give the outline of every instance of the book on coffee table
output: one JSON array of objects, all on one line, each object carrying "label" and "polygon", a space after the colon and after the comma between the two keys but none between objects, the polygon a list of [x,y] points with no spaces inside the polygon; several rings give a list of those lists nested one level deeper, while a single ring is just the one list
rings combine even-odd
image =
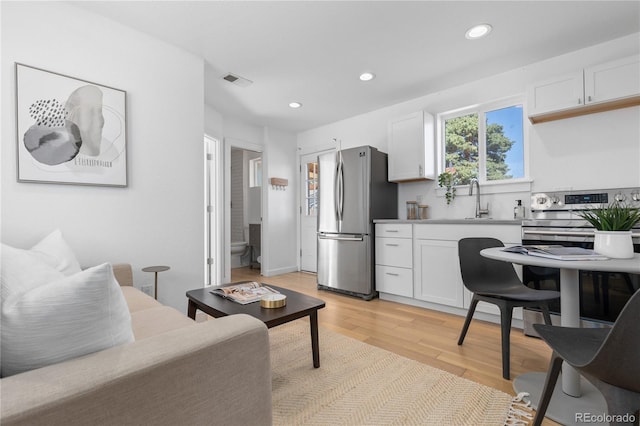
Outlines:
[{"label": "book on coffee table", "polygon": [[259,301],[264,295],[271,294],[279,294],[279,292],[269,287],[257,282],[245,282],[224,286],[214,287],[210,292],[240,304],[247,304]]}]

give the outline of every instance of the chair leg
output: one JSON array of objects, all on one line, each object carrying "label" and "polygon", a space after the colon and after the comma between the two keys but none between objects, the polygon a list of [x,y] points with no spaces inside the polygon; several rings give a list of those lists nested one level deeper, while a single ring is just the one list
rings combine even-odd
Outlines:
[{"label": "chair leg", "polygon": [[543,389],[533,422],[533,426],[540,426],[543,420],[554,390],[562,365],[563,359],[553,352]]},{"label": "chair leg", "polygon": [[475,311],[477,305],[479,301],[474,294],[466,317],[465,322],[458,341],[457,345],[462,345],[469,327],[471,321]]},{"label": "chair leg", "polygon": [[552,325],[552,323],[548,305],[545,303],[540,306],[541,309],[543,314],[544,323],[547,325]]},{"label": "chair leg", "polygon": [[510,336],[512,317],[512,306],[506,305],[499,305],[501,316],[501,329],[502,351],[503,378],[509,380],[510,378]]}]

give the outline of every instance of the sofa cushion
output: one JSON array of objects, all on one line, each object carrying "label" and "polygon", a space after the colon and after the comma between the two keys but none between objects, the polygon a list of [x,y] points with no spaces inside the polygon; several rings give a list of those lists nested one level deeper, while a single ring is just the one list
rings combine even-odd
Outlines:
[{"label": "sofa cushion", "polygon": [[158,304],[158,306],[136,311],[131,313],[133,333],[134,333],[136,340],[140,340],[180,328],[194,325],[195,321],[186,316],[175,309],[170,307]]},{"label": "sofa cushion", "polygon": [[[2,302],[1,356],[3,377],[55,363],[133,341],[130,313],[120,287],[114,277],[111,265],[106,263],[69,276],[50,281],[46,278],[55,275],[50,271],[43,275],[40,283],[27,291],[14,292]],[[47,271],[45,267],[39,265],[39,269]]]}]

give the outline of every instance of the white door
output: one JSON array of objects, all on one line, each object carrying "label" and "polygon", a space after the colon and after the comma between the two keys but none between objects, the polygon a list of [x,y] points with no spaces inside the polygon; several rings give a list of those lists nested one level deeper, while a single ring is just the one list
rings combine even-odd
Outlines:
[{"label": "white door", "polygon": [[301,230],[300,234],[301,260],[300,266],[301,270],[311,272],[317,272],[317,220],[318,200],[317,196],[318,184],[318,172],[317,153],[314,153],[301,156],[301,202],[300,211],[301,217],[300,222]]}]

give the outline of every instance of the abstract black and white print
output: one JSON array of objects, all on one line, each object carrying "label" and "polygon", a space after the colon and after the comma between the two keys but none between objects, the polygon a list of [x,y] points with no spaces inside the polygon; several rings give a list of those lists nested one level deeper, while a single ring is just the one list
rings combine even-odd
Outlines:
[{"label": "abstract black and white print", "polygon": [[115,89],[16,63],[18,127],[18,181],[126,186],[126,168],[125,92]]}]

